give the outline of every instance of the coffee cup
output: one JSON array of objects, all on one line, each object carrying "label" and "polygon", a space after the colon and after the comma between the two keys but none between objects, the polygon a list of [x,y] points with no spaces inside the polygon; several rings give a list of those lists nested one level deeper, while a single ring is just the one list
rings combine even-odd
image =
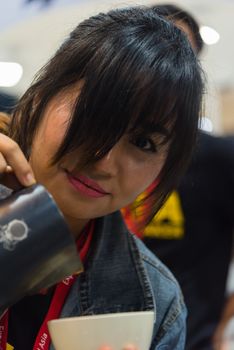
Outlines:
[{"label": "coffee cup", "polygon": [[53,344],[56,350],[97,350],[103,347],[108,346],[114,350],[121,350],[128,344],[133,344],[140,350],[149,350],[152,338],[154,321],[154,311],[141,311],[137,312],[129,312],[87,316],[64,318],[49,321],[48,326]]}]

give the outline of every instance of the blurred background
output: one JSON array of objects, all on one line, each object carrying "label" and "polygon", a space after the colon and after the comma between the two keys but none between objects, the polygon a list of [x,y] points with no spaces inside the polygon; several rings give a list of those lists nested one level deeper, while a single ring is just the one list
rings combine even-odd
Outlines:
[{"label": "blurred background", "polygon": [[[132,4],[155,4],[164,2],[159,0],[149,1],[145,0],[139,1],[127,0],[123,1],[117,0],[12,0],[8,1],[1,1],[0,6],[1,19],[0,24],[0,92],[1,96],[0,109],[9,109],[15,101],[25,90],[29,85],[38,69],[46,62],[64,38],[78,21],[88,16],[104,9]],[[234,0],[173,0],[169,2],[180,5],[191,13],[199,20],[204,38],[207,43],[201,58],[202,64],[207,74],[207,87],[205,108],[203,113],[206,129],[216,134],[227,134],[234,133],[234,46],[231,38],[234,31]]]}]

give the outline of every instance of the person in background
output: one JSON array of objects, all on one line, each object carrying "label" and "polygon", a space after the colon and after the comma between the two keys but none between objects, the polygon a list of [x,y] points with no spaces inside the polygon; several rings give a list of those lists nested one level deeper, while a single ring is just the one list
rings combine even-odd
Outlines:
[{"label": "person in background", "polygon": [[[198,136],[196,148],[190,165],[178,188],[174,190],[161,210],[152,220],[143,232],[143,240],[147,247],[153,252],[172,270],[179,282],[183,292],[188,310],[188,317],[187,324],[188,328],[186,350],[197,350],[220,349],[224,329],[231,316],[234,315],[234,296],[230,295],[226,301],[226,287],[227,275],[232,252],[234,221],[234,137],[216,137],[206,133],[201,130]],[[191,14],[172,4],[163,4],[154,7],[155,11],[159,12],[185,32],[192,45],[194,52],[199,55],[203,46],[202,38],[199,33],[199,25]]]},{"label": "person in background", "polygon": [[136,197],[152,184],[152,189],[145,201],[150,201],[152,217],[178,181],[189,159],[195,142],[203,92],[203,74],[199,63],[184,33],[151,8],[143,7],[131,7],[98,14],[84,21],[78,25],[39,74],[34,82],[19,101],[5,134],[0,134],[0,162],[1,184],[10,186],[8,181],[11,174],[11,186],[14,190],[12,175],[24,186],[29,186],[36,182],[41,183],[53,196],[77,242],[77,247],[84,265],[84,272],[71,277],[65,288],[63,282],[48,290],[46,294],[27,296],[11,307],[1,320],[2,336],[0,346],[5,350],[7,343],[16,350],[34,350],[40,348],[43,339],[43,350],[52,349],[46,322],[52,318],[109,313],[152,310],[155,314],[150,350],[171,349],[184,350],[186,310],[178,283],[164,265],[125,226],[120,209],[134,201]]}]

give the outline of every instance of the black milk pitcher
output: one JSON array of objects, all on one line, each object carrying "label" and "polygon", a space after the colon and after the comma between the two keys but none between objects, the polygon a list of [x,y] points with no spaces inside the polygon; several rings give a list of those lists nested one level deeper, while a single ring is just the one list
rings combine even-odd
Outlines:
[{"label": "black milk pitcher", "polygon": [[0,316],[4,310],[28,294],[32,294],[53,285],[74,272],[81,272],[83,268],[77,251],[75,242],[61,213],[54,201],[52,197],[42,185],[36,185],[21,190],[0,201]]}]

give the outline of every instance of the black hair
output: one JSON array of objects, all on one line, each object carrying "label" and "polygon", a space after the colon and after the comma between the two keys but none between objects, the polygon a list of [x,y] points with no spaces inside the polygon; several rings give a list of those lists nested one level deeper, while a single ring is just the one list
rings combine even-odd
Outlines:
[{"label": "black hair", "polygon": [[105,14],[101,13],[84,21],[77,26],[49,62],[39,73],[35,81],[22,98],[13,116],[9,135],[18,143],[27,157],[29,157],[32,143],[44,111],[49,101],[60,92],[82,80],[82,88],[75,104],[64,140],[54,157],[52,162],[57,162],[67,153],[82,146],[82,165],[94,162],[105,155],[125,133],[131,129],[137,132],[145,131],[150,132],[149,127],[168,131],[169,151],[166,162],[160,174],[160,183],[151,195],[155,200],[155,204],[147,215],[151,218],[177,183],[189,159],[196,136],[203,89],[202,72],[199,63],[184,34],[170,22],[146,6],[113,10]]},{"label": "black hair", "polygon": [[191,32],[193,36],[196,47],[197,54],[200,54],[204,47],[204,43],[202,38],[200,34],[200,30],[199,25],[195,18],[188,12],[184,10],[176,5],[172,4],[159,4],[152,7],[156,10],[158,14],[162,15],[169,18],[173,21],[180,21],[186,24],[191,31]]}]

